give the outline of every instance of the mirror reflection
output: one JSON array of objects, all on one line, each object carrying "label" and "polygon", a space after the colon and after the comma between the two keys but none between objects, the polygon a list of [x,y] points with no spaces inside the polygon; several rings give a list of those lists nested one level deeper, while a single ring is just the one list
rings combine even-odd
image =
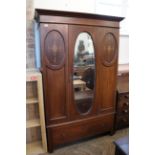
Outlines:
[{"label": "mirror reflection", "polygon": [[80,113],[85,113],[89,111],[91,109],[93,101],[94,96],[95,70],[95,55],[93,42],[91,37],[88,33],[84,32],[83,32],[79,34],[76,40],[74,51],[73,73],[73,82],[74,94],[74,98],[77,108]]}]

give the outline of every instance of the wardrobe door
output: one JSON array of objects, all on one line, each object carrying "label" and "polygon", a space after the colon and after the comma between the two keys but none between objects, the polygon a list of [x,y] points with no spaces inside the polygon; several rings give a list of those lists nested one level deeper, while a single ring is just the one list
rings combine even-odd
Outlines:
[{"label": "wardrobe door", "polygon": [[52,123],[59,123],[67,120],[68,110],[68,85],[67,87],[68,79],[68,25],[62,24],[41,24],[41,43],[42,57],[41,55],[42,61],[42,68],[44,87],[45,102],[46,120],[46,125],[50,125]]},{"label": "wardrobe door", "polygon": [[99,27],[97,33],[97,39],[98,43],[97,50],[96,58],[97,60],[97,68],[96,75],[97,73],[96,88],[97,92],[96,93],[97,102],[99,103],[99,111],[102,113],[110,112],[114,112],[115,108],[116,90],[116,82],[117,72],[118,52],[118,48],[119,42],[118,44],[119,29],[105,28]]},{"label": "wardrobe door", "polygon": [[96,50],[95,46],[96,42],[95,40],[96,34],[95,27],[87,26],[83,26],[69,25],[69,74],[70,78],[69,82],[70,96],[70,103],[69,105],[71,118],[72,120],[87,117],[91,115],[95,115],[97,112],[97,107],[95,94],[96,90],[96,60],[95,56]]}]

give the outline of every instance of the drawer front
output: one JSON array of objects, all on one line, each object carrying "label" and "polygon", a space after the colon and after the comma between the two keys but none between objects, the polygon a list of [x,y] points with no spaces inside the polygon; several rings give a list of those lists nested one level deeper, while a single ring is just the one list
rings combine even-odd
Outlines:
[{"label": "drawer front", "polygon": [[116,120],[116,129],[125,128],[123,127],[128,127],[129,125],[129,115],[125,115],[123,116],[118,117],[120,116],[118,116]]},{"label": "drawer front", "polygon": [[87,120],[69,123],[64,125],[61,125],[56,127],[52,127],[48,129],[48,133],[49,132],[51,133],[48,135],[53,135],[49,138],[47,139],[51,140],[52,138],[53,145],[54,147],[60,144],[63,144],[84,138],[84,137],[88,137],[99,133],[103,133],[103,132],[112,130],[113,124],[114,115],[112,114],[110,115],[108,115],[100,117]]},{"label": "drawer front", "polygon": [[118,115],[124,115],[129,113],[129,94],[128,93],[124,93],[124,94],[119,95],[118,99],[117,112]]}]

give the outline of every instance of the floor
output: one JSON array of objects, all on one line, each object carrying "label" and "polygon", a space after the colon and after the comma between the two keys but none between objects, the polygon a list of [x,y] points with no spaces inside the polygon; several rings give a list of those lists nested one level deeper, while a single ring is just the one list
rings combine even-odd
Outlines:
[{"label": "floor", "polygon": [[127,127],[126,129],[118,130],[113,136],[107,135],[105,135],[91,139],[76,143],[54,150],[54,153],[50,153],[40,154],[43,155],[114,155],[114,151],[115,147],[113,143],[113,141],[121,137],[125,136],[129,134],[129,130]]}]

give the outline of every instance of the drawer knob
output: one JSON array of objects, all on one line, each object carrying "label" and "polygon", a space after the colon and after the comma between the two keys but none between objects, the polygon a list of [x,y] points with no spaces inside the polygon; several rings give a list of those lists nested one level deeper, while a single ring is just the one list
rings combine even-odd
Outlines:
[{"label": "drawer knob", "polygon": [[127,95],[123,96],[127,99],[129,99],[129,96]]},{"label": "drawer knob", "polygon": [[127,119],[125,118],[121,119],[124,121],[122,122],[127,122]]},{"label": "drawer knob", "polygon": [[127,106],[129,105],[129,102],[124,102],[124,105]]},{"label": "drawer knob", "polygon": [[127,109],[122,111],[125,113],[128,113],[128,110]]}]

